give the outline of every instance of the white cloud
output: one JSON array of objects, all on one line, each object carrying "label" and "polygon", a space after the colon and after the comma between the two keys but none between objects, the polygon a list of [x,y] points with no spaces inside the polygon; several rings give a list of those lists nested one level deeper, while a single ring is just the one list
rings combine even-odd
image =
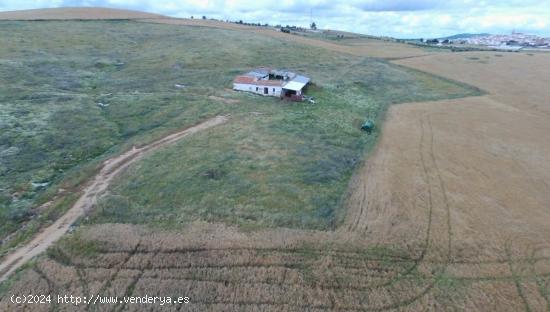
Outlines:
[{"label": "white cloud", "polygon": [[60,6],[63,2],[63,0],[30,0],[8,1],[0,1],[0,11],[15,10],[19,10],[39,8],[50,7],[56,7]]}]

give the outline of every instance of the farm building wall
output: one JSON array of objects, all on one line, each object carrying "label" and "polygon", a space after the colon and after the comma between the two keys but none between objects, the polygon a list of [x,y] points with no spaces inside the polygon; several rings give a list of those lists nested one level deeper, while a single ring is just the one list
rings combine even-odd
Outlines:
[{"label": "farm building wall", "polygon": [[[243,84],[235,83],[234,82],[233,87],[234,90],[245,91],[267,96],[274,96],[278,97],[281,95],[282,87],[280,86],[271,86],[267,85],[265,86],[258,84],[259,85],[253,84]],[[268,92],[269,93],[265,94],[265,88],[267,88]],[[257,82],[261,83],[261,80]]]},{"label": "farm building wall", "polygon": [[243,84],[235,83],[233,85],[233,89],[235,90],[242,91],[255,92],[252,90],[255,90],[255,85],[247,84]]}]

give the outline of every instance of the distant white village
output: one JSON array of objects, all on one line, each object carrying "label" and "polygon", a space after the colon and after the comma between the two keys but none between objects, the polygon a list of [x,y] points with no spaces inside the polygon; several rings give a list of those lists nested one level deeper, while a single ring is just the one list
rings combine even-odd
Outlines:
[{"label": "distant white village", "polygon": [[514,32],[509,35],[491,35],[475,37],[468,38],[464,39],[467,44],[484,45],[493,47],[508,46],[528,47],[533,48],[550,48],[550,38],[545,38],[539,37],[535,35],[531,35],[520,33]]},{"label": "distant white village", "polygon": [[426,43],[432,44],[443,45],[447,44],[454,45],[460,44],[485,46],[487,47],[508,50],[535,49],[550,49],[550,38],[545,38],[534,35],[532,35],[516,32],[512,32],[511,34],[505,35],[486,35],[468,36],[463,38],[443,39],[437,39],[427,40]]}]

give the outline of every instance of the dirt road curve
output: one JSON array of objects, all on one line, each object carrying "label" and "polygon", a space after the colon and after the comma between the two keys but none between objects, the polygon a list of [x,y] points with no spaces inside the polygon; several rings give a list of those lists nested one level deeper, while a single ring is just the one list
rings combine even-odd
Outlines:
[{"label": "dirt road curve", "polygon": [[6,257],[0,264],[0,282],[4,281],[8,276],[32,258],[46,250],[52,244],[64,235],[72,224],[81,216],[93,208],[98,198],[107,188],[112,179],[131,164],[139,159],[148,153],[167,145],[172,144],[187,136],[208,128],[218,125],[227,121],[227,117],[223,116],[218,116],[187,129],[171,134],[149,144],[138,148],[134,148],[122,154],[107,160],[103,163],[103,167],[90,183],[84,189],[82,194],[75,204],[60,218],[54,223],[38,234],[33,240],[17,249]]}]

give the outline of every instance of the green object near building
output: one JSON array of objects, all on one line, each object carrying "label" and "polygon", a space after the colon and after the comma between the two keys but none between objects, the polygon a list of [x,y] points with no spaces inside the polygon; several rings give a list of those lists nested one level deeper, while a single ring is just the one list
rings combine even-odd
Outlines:
[{"label": "green object near building", "polygon": [[373,121],[369,119],[365,121],[361,127],[361,130],[368,132],[366,133],[371,133],[374,129],[375,126]]}]

